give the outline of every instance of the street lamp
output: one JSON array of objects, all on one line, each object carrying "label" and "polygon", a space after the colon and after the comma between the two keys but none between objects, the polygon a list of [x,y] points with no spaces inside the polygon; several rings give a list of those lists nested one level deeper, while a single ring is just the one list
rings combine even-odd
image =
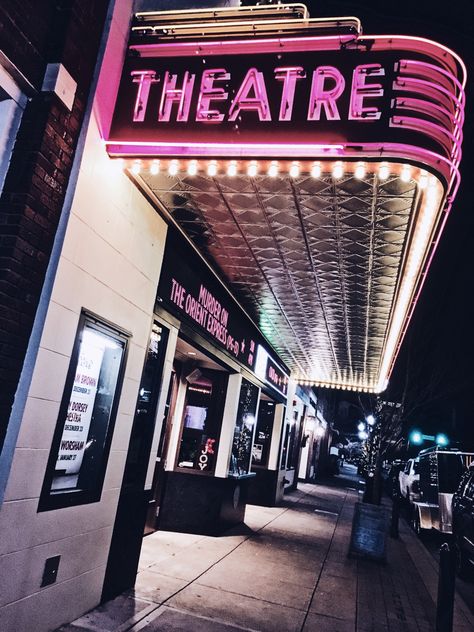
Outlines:
[{"label": "street lamp", "polygon": [[360,422],[358,425],[358,431],[361,432],[365,431],[366,429],[365,423],[364,422]]},{"label": "street lamp", "polygon": [[370,426],[374,426],[376,421],[374,416],[371,414],[366,417],[366,420],[369,425]]}]

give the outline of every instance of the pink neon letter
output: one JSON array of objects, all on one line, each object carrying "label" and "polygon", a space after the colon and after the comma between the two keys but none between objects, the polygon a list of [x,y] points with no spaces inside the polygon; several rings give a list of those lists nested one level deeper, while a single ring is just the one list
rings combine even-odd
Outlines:
[{"label": "pink neon letter", "polygon": [[137,95],[136,98],[133,113],[133,122],[144,122],[151,84],[159,82],[159,77],[157,80],[155,71],[149,70],[144,70],[142,71],[131,71],[131,75],[133,83],[138,83]]},{"label": "pink neon letter", "polygon": [[[263,73],[254,68],[250,68],[247,73],[231,105],[229,112],[229,121],[235,121],[241,110],[253,111],[257,111],[259,116],[259,121],[271,121],[271,116],[266,89]],[[249,94],[253,90],[255,97],[250,97]]]},{"label": "pink neon letter", "polygon": [[304,78],[306,75],[302,67],[279,67],[274,70],[276,79],[283,81],[282,97],[280,106],[279,117],[279,121],[287,121],[291,120],[293,107],[296,83],[297,79]]},{"label": "pink neon letter", "polygon": [[182,89],[176,89],[177,75],[172,75],[166,70],[163,85],[163,90],[160,103],[158,115],[158,121],[169,121],[171,113],[172,105],[175,102],[179,103],[176,121],[180,122],[187,122],[191,103],[192,92],[195,79],[195,75],[185,71]]},{"label": "pink neon letter", "polygon": [[[340,120],[340,116],[337,108],[336,101],[345,89],[345,80],[339,70],[331,66],[321,66],[313,71],[313,75],[309,105],[308,114],[308,120],[320,120],[321,114],[321,108],[324,107],[327,120]],[[334,87],[328,90],[324,90],[324,85],[327,78],[331,79],[335,83]]]},{"label": "pink neon letter", "polygon": [[203,122],[220,122],[224,119],[224,115],[216,109],[210,109],[211,101],[225,101],[228,97],[228,93],[222,88],[214,86],[214,81],[226,81],[230,80],[230,74],[224,69],[211,69],[203,71],[200,90],[197,107],[196,117],[196,121]]},{"label": "pink neon letter", "polygon": [[366,84],[367,77],[372,76],[381,76],[385,75],[385,71],[380,64],[367,64],[357,66],[354,70],[352,84],[348,120],[378,120],[381,116],[381,111],[376,107],[364,107],[364,98],[370,98],[381,97],[384,93],[382,85],[377,83],[371,84]]}]

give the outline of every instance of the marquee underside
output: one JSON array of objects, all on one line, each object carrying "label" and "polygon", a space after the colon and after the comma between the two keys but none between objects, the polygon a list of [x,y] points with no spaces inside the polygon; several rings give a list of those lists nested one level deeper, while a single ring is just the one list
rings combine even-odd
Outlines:
[{"label": "marquee underside", "polygon": [[364,35],[358,18],[310,19],[305,5],[291,4],[247,8],[140,13],[135,18],[111,124],[105,139],[110,158],[123,160],[125,169],[149,198],[183,230],[241,303],[298,381],[331,387],[380,392],[385,388],[458,186],[465,98],[465,66],[460,58],[441,44],[421,38],[399,35]]},{"label": "marquee underside", "polygon": [[[146,168],[134,175],[191,239],[237,297],[297,379],[329,386],[374,391],[383,389],[412,302],[420,270],[427,251],[415,238],[417,222],[422,220],[429,190],[431,196],[430,219],[424,218],[424,239],[428,242],[436,224],[442,191],[438,179],[431,177],[430,189],[419,178],[428,180],[426,172],[400,173],[400,165],[391,164],[383,180],[379,175],[380,165],[371,164],[364,177],[356,177],[353,163],[345,164],[351,171],[337,178],[325,171],[315,178],[308,163],[299,163],[300,175],[227,175],[221,172],[211,176],[202,171],[193,176],[182,170],[175,175],[164,172],[153,174]],[[418,257],[416,275],[409,267],[414,255]]]}]

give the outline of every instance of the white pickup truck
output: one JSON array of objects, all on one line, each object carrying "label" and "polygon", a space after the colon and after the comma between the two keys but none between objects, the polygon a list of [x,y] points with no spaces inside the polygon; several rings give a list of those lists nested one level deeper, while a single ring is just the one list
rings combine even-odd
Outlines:
[{"label": "white pickup truck", "polygon": [[407,461],[404,469],[400,471],[399,476],[400,493],[410,504],[419,500],[420,495],[419,492],[419,481],[420,477],[418,471],[418,458],[412,458]]}]

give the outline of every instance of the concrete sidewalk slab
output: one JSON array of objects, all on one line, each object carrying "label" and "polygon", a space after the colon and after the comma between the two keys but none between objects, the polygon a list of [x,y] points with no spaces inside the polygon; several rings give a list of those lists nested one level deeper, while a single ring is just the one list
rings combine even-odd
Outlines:
[{"label": "concrete sidewalk slab", "polygon": [[[246,526],[237,528],[218,538],[188,534],[158,532],[144,539],[136,588],[62,628],[62,632],[79,632],[83,630],[104,630],[108,632],[163,632],[234,632],[244,630],[258,632],[426,632],[434,630],[436,607],[437,573],[436,563],[411,531],[401,523],[400,540],[387,539],[387,564],[380,564],[361,558],[348,558],[348,552],[354,507],[359,498],[357,478],[347,469],[343,475],[318,484],[300,484],[298,491],[286,495],[282,506],[273,508],[249,506],[246,513]],[[466,604],[457,598],[455,610],[455,632],[474,630],[474,618]]]}]

